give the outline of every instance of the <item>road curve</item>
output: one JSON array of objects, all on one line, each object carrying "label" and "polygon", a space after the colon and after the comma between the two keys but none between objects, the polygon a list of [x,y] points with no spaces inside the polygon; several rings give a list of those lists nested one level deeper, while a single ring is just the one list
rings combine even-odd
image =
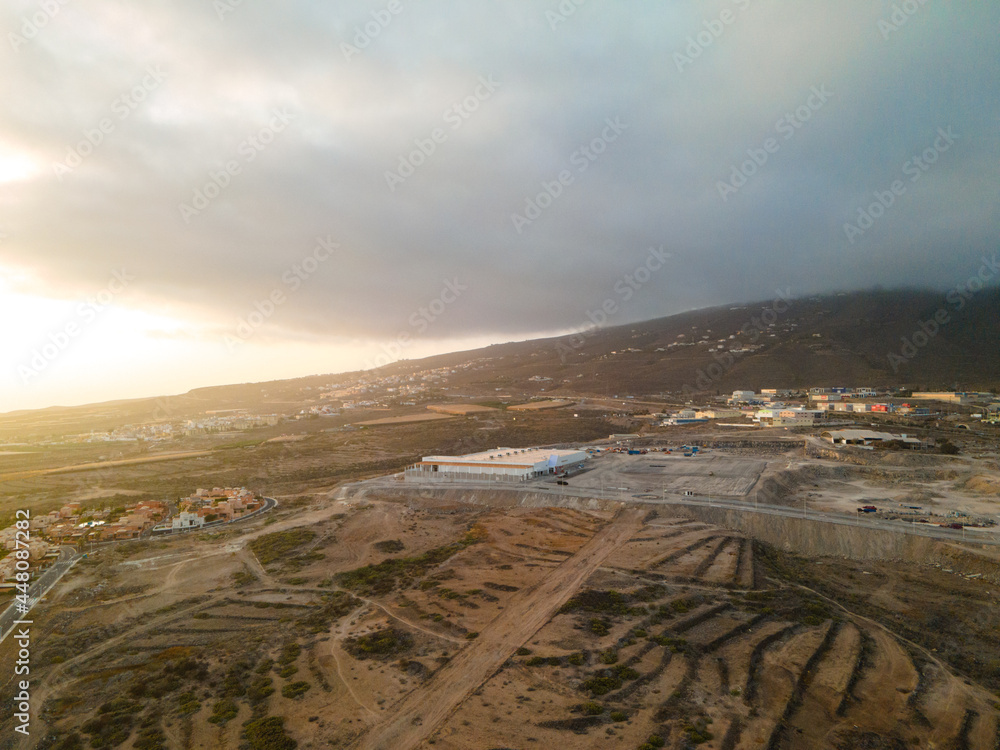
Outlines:
[{"label": "road curve", "polygon": [[622,492],[618,490],[601,490],[571,486],[554,486],[530,482],[500,485],[481,481],[424,481],[402,484],[389,478],[379,478],[345,485],[340,492],[345,496],[367,487],[388,487],[397,488],[410,486],[414,489],[440,489],[476,491],[493,490],[529,492],[561,498],[601,499],[634,505],[669,507],[708,507],[823,522],[926,537],[946,541],[1000,546],[1000,533],[972,528],[957,530],[934,525],[872,519],[855,514],[843,514],[730,499],[718,499],[705,496],[662,495],[654,492]]}]

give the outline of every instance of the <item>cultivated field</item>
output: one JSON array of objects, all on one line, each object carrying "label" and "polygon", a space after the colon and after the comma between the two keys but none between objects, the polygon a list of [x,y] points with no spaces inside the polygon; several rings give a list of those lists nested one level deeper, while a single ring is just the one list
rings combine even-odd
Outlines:
[{"label": "cultivated field", "polygon": [[473,404],[432,404],[427,406],[428,410],[445,414],[463,415],[498,411],[492,407]]}]

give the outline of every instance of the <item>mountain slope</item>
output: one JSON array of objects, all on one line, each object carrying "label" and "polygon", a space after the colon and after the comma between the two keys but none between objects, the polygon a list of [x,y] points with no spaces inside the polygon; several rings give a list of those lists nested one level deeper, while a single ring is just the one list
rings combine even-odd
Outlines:
[{"label": "mountain slope", "polygon": [[990,288],[965,298],[924,290],[871,291],[703,309],[656,320],[544,339],[494,345],[481,349],[393,363],[373,371],[311,376],[291,380],[199,388],[182,395],[12,413],[0,416],[0,439],[12,439],[30,425],[32,434],[64,433],[73,429],[107,429],[123,423],[191,418],[212,410],[239,409],[287,414],[318,400],[321,389],[332,383],[375,382],[441,368],[449,369],[446,396],[457,392],[482,397],[499,392],[514,396],[641,395],[669,392],[725,393],[736,389],[787,388],[840,385],[869,386],[907,386],[924,390],[990,390],[1000,385],[1000,289]]}]

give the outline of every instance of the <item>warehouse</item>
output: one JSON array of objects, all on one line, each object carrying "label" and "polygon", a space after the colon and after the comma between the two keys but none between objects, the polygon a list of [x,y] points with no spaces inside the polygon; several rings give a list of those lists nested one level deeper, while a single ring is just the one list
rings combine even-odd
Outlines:
[{"label": "warehouse", "polygon": [[923,441],[905,435],[895,435],[887,433],[867,430],[851,429],[832,431],[826,431],[821,434],[822,438],[836,445],[851,445],[865,447],[869,447],[884,443],[898,443],[910,448],[920,448],[925,447]]},{"label": "warehouse", "polygon": [[407,478],[460,479],[499,481],[523,481],[547,475],[560,475],[580,470],[587,458],[585,451],[541,448],[498,448],[493,450],[460,456],[426,456],[420,462],[409,467],[405,473]]}]

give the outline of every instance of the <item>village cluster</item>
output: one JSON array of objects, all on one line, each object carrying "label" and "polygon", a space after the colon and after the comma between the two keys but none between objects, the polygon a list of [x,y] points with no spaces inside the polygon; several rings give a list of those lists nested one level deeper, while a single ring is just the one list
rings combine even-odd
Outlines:
[{"label": "village cluster", "polygon": [[[653,415],[663,426],[693,424],[712,420],[747,417],[755,425],[779,427],[811,427],[833,421],[838,415],[863,413],[874,417],[895,415],[913,418],[929,417],[967,419],[988,424],[1000,424],[1000,405],[995,394],[964,392],[915,392],[902,398],[889,398],[890,392],[868,387],[856,388],[814,388],[805,393],[783,389],[764,389],[760,392],[745,390],[734,391],[726,400],[726,407],[685,408],[671,414]],[[909,401],[933,403],[934,407],[918,405]],[[948,410],[949,406],[966,407]]]},{"label": "village cluster", "polygon": [[[38,569],[48,560],[58,557],[60,546],[65,545],[81,548],[85,545],[137,539],[145,537],[201,528],[211,524],[222,524],[243,518],[263,509],[265,501],[246,488],[228,488],[199,489],[193,494],[170,504],[161,501],[145,500],[123,507],[86,508],[81,502],[71,502],[46,514],[33,515],[30,520],[31,540],[28,554],[33,568]],[[16,548],[16,525],[0,529],[0,582],[10,580],[14,577],[16,558],[11,552]]]}]

